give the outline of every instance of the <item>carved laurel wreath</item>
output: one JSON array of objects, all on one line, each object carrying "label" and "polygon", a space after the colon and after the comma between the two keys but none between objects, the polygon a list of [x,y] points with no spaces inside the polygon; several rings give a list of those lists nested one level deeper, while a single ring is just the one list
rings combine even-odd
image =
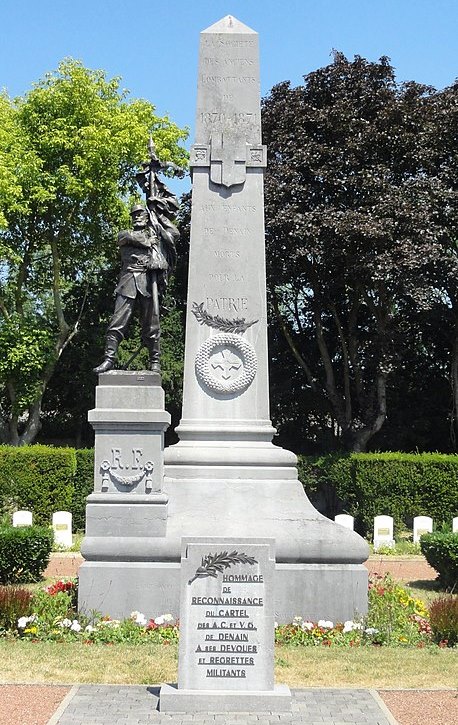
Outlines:
[{"label": "carved laurel wreath", "polygon": [[[214,392],[225,394],[241,393],[252,383],[257,371],[257,357],[253,346],[246,340],[232,333],[219,333],[203,342],[198,350],[195,361],[195,368],[196,374],[201,383]],[[243,365],[243,371],[237,378],[226,381],[218,379],[214,374],[210,363],[211,357],[217,348],[225,348],[241,357]]]},{"label": "carved laurel wreath", "polygon": [[209,577],[217,578],[219,573],[223,572],[227,568],[239,563],[252,565],[258,563],[255,558],[236,551],[229,553],[226,551],[221,553],[209,554],[202,558],[201,566],[197,568],[195,575],[188,582],[189,586],[195,579]]},{"label": "carved laurel wreath", "polygon": [[192,311],[196,318],[199,324],[208,326],[219,330],[223,332],[241,334],[247,330],[250,327],[258,322],[258,320],[247,322],[245,318],[236,318],[234,319],[224,318],[219,315],[214,316],[205,310],[203,302],[199,304],[193,301]]}]

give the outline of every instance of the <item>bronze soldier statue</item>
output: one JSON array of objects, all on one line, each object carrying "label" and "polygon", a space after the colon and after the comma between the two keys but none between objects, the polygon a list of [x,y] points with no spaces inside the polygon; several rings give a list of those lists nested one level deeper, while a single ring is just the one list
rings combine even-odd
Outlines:
[{"label": "bronze soldier statue", "polygon": [[118,348],[126,333],[136,305],[139,304],[142,343],[149,351],[149,369],[160,373],[160,301],[165,292],[169,273],[173,271],[176,261],[176,253],[175,244],[179,234],[172,221],[178,208],[178,203],[176,198],[158,177],[159,172],[169,167],[175,172],[184,173],[173,164],[161,163],[156,156],[152,140],[149,141],[150,161],[143,164],[142,169],[136,176],[138,183],[146,194],[146,207],[140,204],[134,205],[131,211],[132,230],[122,230],[118,236],[122,264],[120,276],[116,291],[115,309],[107,330],[104,358],[101,364],[93,370],[97,374],[109,371],[116,366]]}]

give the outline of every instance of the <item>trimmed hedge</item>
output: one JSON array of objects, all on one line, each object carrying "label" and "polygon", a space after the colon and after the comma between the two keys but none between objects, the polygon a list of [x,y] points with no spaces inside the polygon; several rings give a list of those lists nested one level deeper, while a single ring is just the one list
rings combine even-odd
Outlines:
[{"label": "trimmed hedge", "polygon": [[74,478],[74,485],[72,506],[73,522],[73,531],[81,530],[84,531],[85,527],[85,518],[86,500],[87,496],[93,492],[94,480],[94,449],[78,449],[75,451],[76,457],[76,472]]},{"label": "trimmed hedge", "polygon": [[393,453],[378,453],[333,455],[318,457],[301,457],[299,473],[305,489],[313,502],[326,486],[334,495],[327,494],[328,508],[322,512],[331,517],[344,511],[354,516],[356,529],[365,536],[373,534],[373,517],[382,514],[393,516],[396,530],[412,528],[412,518],[418,515],[427,515],[432,517],[436,526],[442,523],[449,523],[457,513],[458,471],[458,456],[432,453],[415,454]]},{"label": "trimmed hedge", "polygon": [[456,589],[458,585],[458,533],[433,532],[435,533],[421,535],[420,544],[421,550],[430,565],[438,572],[441,585],[445,588]]},{"label": "trimmed hedge", "polygon": [[[298,462],[299,476],[309,497],[318,510],[331,518],[344,511],[354,516],[356,530],[366,536],[372,534],[374,515],[385,514],[393,516],[396,530],[412,528],[412,518],[417,515],[428,515],[432,517],[436,527],[443,522],[449,524],[457,513],[458,469],[458,456],[426,453],[420,454],[386,453],[352,454],[333,454],[318,457],[300,456]],[[73,530],[84,530],[86,497],[93,491],[93,465],[94,453],[92,449],[55,448],[41,445],[23,447],[0,446],[0,515],[7,512],[8,518],[14,509],[31,509],[34,514],[34,523],[49,525],[53,511],[66,510],[73,512]]]},{"label": "trimmed hedge", "polygon": [[4,511],[11,507],[33,511],[35,525],[49,525],[52,513],[59,510],[71,510],[73,493],[73,480],[76,469],[76,458],[74,448],[57,448],[41,445],[19,447],[0,446],[0,508]]},{"label": "trimmed hedge", "polygon": [[53,531],[46,527],[34,526],[24,527],[0,526],[0,584],[13,584],[31,582],[40,580],[48,563],[53,541]]}]

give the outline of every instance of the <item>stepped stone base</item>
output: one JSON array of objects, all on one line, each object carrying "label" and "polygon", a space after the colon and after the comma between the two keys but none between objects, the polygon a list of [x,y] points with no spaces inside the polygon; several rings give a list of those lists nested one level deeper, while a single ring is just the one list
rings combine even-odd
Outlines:
[{"label": "stepped stone base", "polygon": [[[79,609],[86,612],[94,609],[117,619],[128,618],[133,610],[141,611],[148,619],[169,612],[179,619],[180,585],[180,564],[171,562],[119,561],[86,561],[79,569],[80,592]],[[289,623],[296,615],[308,620],[328,619],[334,622],[347,620],[367,612],[367,570],[363,565],[313,564],[277,564],[275,572],[275,618],[278,623]]]},{"label": "stepped stone base", "polygon": [[246,712],[265,713],[291,713],[291,693],[287,685],[276,685],[272,691],[245,692],[241,691],[234,692],[226,691],[204,691],[180,689],[169,685],[163,685],[160,690],[159,703],[159,711],[169,713],[242,713]]}]

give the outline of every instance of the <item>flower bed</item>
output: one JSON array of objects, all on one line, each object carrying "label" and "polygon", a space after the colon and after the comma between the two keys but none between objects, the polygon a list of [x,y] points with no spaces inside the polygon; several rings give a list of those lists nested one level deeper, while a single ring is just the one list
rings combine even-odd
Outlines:
[{"label": "flower bed", "polygon": [[[373,646],[421,647],[430,646],[456,646],[456,638],[449,633],[458,631],[458,614],[457,595],[448,595],[448,605],[441,608],[441,616],[435,615],[434,603],[431,607],[434,624],[432,628],[428,610],[421,600],[416,599],[388,574],[383,577],[376,575],[369,582],[369,609],[366,617],[335,624],[328,620],[310,621],[297,615],[291,624],[275,625],[275,642],[282,645],[301,646],[350,647]],[[12,620],[11,614],[14,610],[14,592],[2,599],[8,602],[9,617],[4,619],[2,629],[1,608],[2,597],[0,597],[0,636],[25,639],[35,641],[81,641],[87,644],[102,644],[155,642],[165,645],[178,642],[179,634],[179,622],[170,614],[164,614],[149,620],[141,612],[135,611],[126,619],[121,621],[96,613],[85,615],[76,613],[77,580],[60,580],[46,588],[37,590],[28,603],[21,594],[17,594],[18,599],[17,618]]]}]

